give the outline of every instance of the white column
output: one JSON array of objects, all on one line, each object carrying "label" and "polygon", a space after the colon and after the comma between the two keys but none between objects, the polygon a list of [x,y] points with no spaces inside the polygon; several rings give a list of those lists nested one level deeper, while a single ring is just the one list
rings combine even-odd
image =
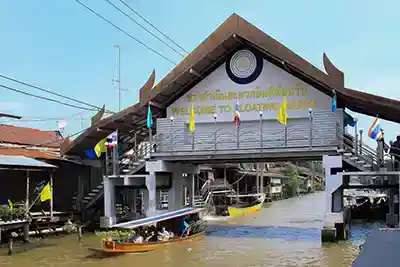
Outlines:
[{"label": "white column", "polygon": [[115,188],[114,181],[106,176],[103,177],[104,189],[104,219],[103,217],[102,227],[109,227],[116,223],[116,211],[115,192]]},{"label": "white column", "polygon": [[191,193],[190,191],[191,195],[190,193],[191,198],[191,202],[190,202],[192,207],[196,206],[195,205],[195,174],[193,174],[195,173],[191,174]]},{"label": "white column", "polygon": [[148,192],[148,204],[146,213],[146,217],[150,217],[155,215],[156,213],[156,173],[154,172],[149,172],[149,175],[146,176],[146,185]]},{"label": "white column", "polygon": [[171,211],[178,210],[184,207],[183,202],[184,194],[183,179],[181,171],[173,171],[172,174],[172,187],[169,189],[168,194],[168,210]]},{"label": "white column", "polygon": [[333,200],[333,194],[342,184],[342,175],[336,174],[331,174],[331,168],[342,168],[342,156],[333,156],[323,155],[323,166],[325,174],[325,183],[326,203],[324,223],[324,227],[329,228],[334,228],[334,224],[337,223],[343,222],[343,212],[333,212],[332,208]]}]

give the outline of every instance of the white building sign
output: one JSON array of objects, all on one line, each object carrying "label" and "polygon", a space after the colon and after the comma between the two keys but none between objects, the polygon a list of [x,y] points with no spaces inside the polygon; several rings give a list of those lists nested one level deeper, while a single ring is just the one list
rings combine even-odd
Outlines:
[{"label": "white building sign", "polygon": [[[236,104],[239,103],[240,119],[244,121],[259,120],[259,111],[263,110],[263,119],[268,120],[275,120],[277,112],[284,95],[287,95],[287,107],[288,119],[295,118],[303,118],[309,116],[309,108],[321,110],[331,110],[331,101],[330,97],[278,67],[263,59],[261,73],[254,81],[246,84],[240,84],[233,81],[227,74],[227,68],[229,67],[233,70],[230,75],[238,75],[247,71],[251,74],[255,70],[254,63],[249,61],[254,59],[247,56],[248,52],[243,60],[241,57],[236,65],[229,61],[223,64],[174,103],[167,108],[167,117],[183,117],[188,120],[189,118],[191,104],[194,104],[196,122],[211,122],[215,120],[213,114],[217,114],[217,121],[232,121]],[[246,63],[249,67],[246,71]]]}]

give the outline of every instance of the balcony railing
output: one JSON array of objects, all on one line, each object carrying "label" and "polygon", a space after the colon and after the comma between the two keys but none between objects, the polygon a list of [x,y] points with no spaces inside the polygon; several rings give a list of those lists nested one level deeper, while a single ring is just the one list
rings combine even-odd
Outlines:
[{"label": "balcony railing", "polygon": [[222,128],[212,131],[190,132],[186,129],[171,130],[169,134],[159,134],[153,138],[153,143],[156,147],[156,152],[179,152],[237,150],[264,150],[281,148],[308,149],[327,147],[338,147],[340,138],[337,138],[335,130],[320,129],[314,128],[308,129],[297,125],[285,127],[281,129],[265,129],[251,125],[254,127],[239,127],[233,130],[227,130]]}]

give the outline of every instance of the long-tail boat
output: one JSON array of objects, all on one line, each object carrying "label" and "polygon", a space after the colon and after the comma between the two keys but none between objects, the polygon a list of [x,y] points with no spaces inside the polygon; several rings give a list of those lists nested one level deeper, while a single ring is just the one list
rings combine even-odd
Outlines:
[{"label": "long-tail boat", "polygon": [[[151,226],[151,225],[156,226],[162,225],[175,233],[175,237],[169,239],[164,241],[156,241],[152,242],[145,241],[141,243],[136,243],[129,240],[117,239],[115,238],[111,240],[107,239],[103,240],[100,248],[89,248],[90,251],[100,254],[108,256],[131,253],[139,253],[151,251],[161,247],[175,243],[187,242],[202,239],[204,236],[206,226],[206,222],[201,220],[199,215],[204,210],[200,208],[186,208],[180,210],[174,211],[151,217],[113,225],[112,229],[134,230],[140,227]],[[182,223],[185,218],[188,218],[194,222],[184,229],[182,229]]]}]

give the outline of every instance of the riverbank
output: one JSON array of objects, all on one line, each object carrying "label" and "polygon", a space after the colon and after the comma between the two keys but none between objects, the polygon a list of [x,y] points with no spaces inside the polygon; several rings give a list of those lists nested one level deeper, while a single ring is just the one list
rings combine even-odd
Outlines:
[{"label": "riverbank", "polygon": [[299,197],[264,204],[260,212],[256,214],[237,218],[224,222],[210,224],[205,238],[201,241],[184,244],[176,244],[147,254],[137,255],[128,255],[120,257],[105,259],[91,258],[87,248],[100,245],[100,238],[92,234],[85,233],[82,242],[78,242],[77,234],[57,237],[51,236],[44,239],[31,239],[31,244],[26,245],[16,244],[14,256],[6,256],[7,249],[0,249],[0,265],[16,267],[51,266],[63,267],[94,266],[103,267],[126,265],[152,265],[169,267],[222,266],[268,266],[341,267],[349,267],[359,252],[359,245],[362,244],[368,232],[380,226],[367,224],[352,226],[350,240],[333,244],[320,244],[320,231],[324,215],[325,203],[324,193],[320,192]]}]

